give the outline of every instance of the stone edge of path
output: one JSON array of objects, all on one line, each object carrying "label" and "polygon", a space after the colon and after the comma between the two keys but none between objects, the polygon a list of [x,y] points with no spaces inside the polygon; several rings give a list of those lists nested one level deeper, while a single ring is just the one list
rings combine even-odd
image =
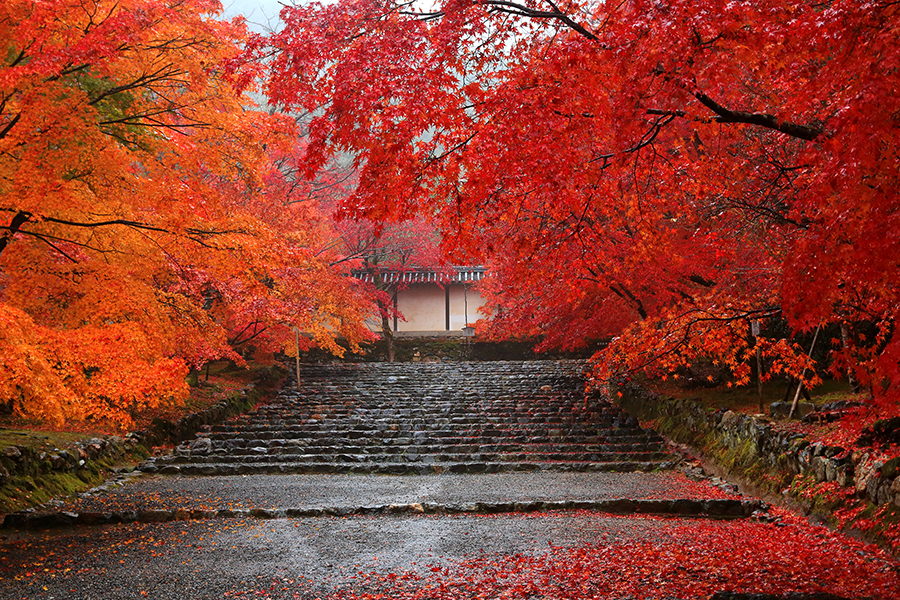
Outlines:
[{"label": "stone edge of path", "polygon": [[334,517],[373,515],[440,515],[473,514],[527,513],[567,510],[590,510],[618,515],[649,515],[679,517],[697,517],[719,519],[734,519],[747,518],[766,511],[769,505],[759,500],[716,499],[696,500],[691,499],[653,500],[609,499],[597,501],[480,502],[455,504],[420,503],[349,507],[312,507],[279,509],[269,508],[209,510],[203,509],[185,509],[127,510],[104,512],[86,512],[14,513],[6,516],[0,528],[7,530],[34,530],[135,523],[159,523],[177,521],[244,518],[267,519]]}]

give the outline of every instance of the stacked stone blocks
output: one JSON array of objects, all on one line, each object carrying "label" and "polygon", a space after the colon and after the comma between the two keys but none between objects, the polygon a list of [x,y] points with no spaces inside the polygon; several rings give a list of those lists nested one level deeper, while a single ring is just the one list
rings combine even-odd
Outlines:
[{"label": "stacked stone blocks", "polygon": [[658,434],[641,429],[636,421],[604,400],[586,399],[581,361],[532,361],[528,362],[363,364],[301,365],[300,386],[286,386],[275,401],[221,425],[204,428],[193,441],[180,445],[172,456],[147,462],[140,468],[148,472],[212,475],[255,473],[385,473],[389,474],[466,473],[543,470],[604,471],[654,470],[672,460]]}]

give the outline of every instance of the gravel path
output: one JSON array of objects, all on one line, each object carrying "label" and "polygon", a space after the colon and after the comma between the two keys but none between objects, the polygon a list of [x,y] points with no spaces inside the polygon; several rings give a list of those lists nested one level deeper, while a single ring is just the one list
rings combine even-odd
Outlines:
[{"label": "gravel path", "polygon": [[545,554],[550,546],[570,546],[625,537],[632,539],[664,535],[672,523],[684,523],[677,519],[627,518],[579,511],[525,515],[470,516],[366,517],[169,523],[81,529],[53,534],[17,534],[0,543],[0,598],[9,599],[113,600],[146,597],[162,600],[221,598],[243,591],[249,597],[265,591],[272,598],[313,598],[339,587],[357,586],[359,573],[428,570],[434,566],[446,566],[472,555]]},{"label": "gravel path", "polygon": [[[160,600],[185,600],[235,598],[296,599],[309,600],[326,597],[337,589],[352,592],[372,590],[370,576],[416,574],[428,582],[468,579],[475,564],[475,578],[498,567],[503,577],[546,578],[528,565],[546,559],[553,569],[559,556],[581,556],[573,566],[595,563],[575,579],[588,584],[596,576],[612,576],[628,562],[628,581],[644,585],[640,598],[673,598],[665,592],[666,574],[695,573],[705,585],[722,570],[741,568],[741,561],[756,561],[760,566],[747,565],[746,573],[764,587],[769,576],[790,574],[789,589],[829,589],[830,585],[854,587],[842,597],[888,600],[900,597],[900,584],[890,572],[891,564],[858,545],[849,545],[821,532],[796,540],[810,526],[772,525],[745,520],[729,521],[608,515],[585,511],[480,516],[395,516],[259,520],[194,521],[81,528],[50,533],[17,533],[0,537],[0,597],[4,600],[128,600],[145,597]],[[563,595],[520,594],[507,597],[534,600],[548,598],[636,598],[629,594],[581,595],[575,587]],[[820,559],[829,562],[822,570],[805,553],[809,546],[819,547]],[[470,598],[476,595],[463,591],[434,594],[433,598]],[[710,585],[740,586],[741,579],[730,577]],[[710,592],[680,594],[680,598],[709,598]],[[709,546],[691,545],[692,539],[718,539]],[[646,548],[668,548],[656,558]],[[700,571],[692,561],[707,553]],[[636,571],[634,553],[643,554]],[[605,563],[604,556],[620,557]]]},{"label": "gravel path", "polygon": [[452,504],[472,502],[512,502],[590,500],[617,498],[644,499],[699,499],[737,497],[707,483],[690,481],[681,472],[640,473],[506,473],[479,475],[451,475],[396,476],[380,475],[266,475],[211,477],[181,477],[143,476],[123,486],[105,486],[103,492],[63,504],[59,510],[98,511],[138,509],[217,509],[337,507],[422,503]]}]

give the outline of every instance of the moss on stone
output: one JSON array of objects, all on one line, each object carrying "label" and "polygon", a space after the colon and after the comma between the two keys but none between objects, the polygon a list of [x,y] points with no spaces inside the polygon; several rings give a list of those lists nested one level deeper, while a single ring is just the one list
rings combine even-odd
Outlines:
[{"label": "moss on stone", "polygon": [[122,456],[86,462],[83,467],[67,471],[41,470],[34,470],[29,474],[15,474],[8,477],[0,488],[0,514],[6,514],[45,503],[54,498],[65,498],[85,491],[100,484],[109,476],[113,469],[131,466],[147,455],[141,448]]}]

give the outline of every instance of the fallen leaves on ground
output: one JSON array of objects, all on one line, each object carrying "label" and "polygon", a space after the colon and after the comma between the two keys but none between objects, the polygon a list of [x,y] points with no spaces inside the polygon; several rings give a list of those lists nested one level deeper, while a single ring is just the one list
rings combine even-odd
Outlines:
[{"label": "fallen leaves on ground", "polygon": [[[856,542],[821,527],[812,526],[788,512],[775,509],[780,519],[777,523],[709,521],[701,524],[669,519],[662,535],[656,539],[607,539],[576,547],[552,547],[544,554],[502,556],[484,555],[421,573],[373,573],[365,576],[366,591],[344,589],[333,594],[329,600],[373,600],[387,598],[414,600],[447,600],[479,598],[511,599],[561,598],[572,599],[655,598],[707,598],[719,590],[775,594],[827,592],[850,598],[894,599],[900,596],[900,565],[886,554],[869,545]],[[654,516],[641,519],[665,520]]]}]

